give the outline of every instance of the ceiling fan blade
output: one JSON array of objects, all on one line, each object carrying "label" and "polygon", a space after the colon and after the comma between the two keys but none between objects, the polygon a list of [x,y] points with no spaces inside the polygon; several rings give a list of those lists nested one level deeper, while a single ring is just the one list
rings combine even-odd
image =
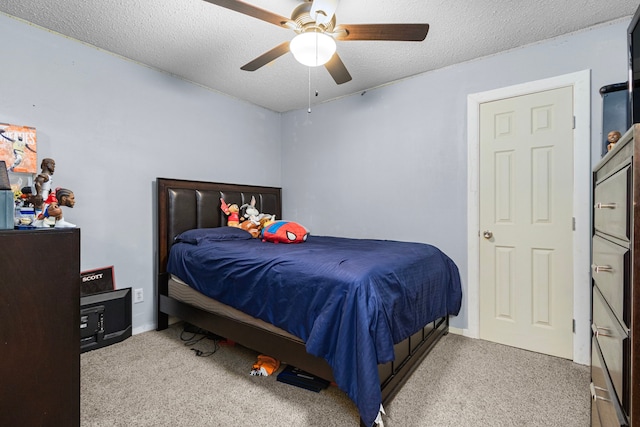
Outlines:
[{"label": "ceiling fan blade", "polygon": [[325,68],[326,68],[334,80],[338,85],[345,83],[352,80],[352,78],[339,56],[336,52],[329,61],[325,64]]},{"label": "ceiling fan blade", "polygon": [[313,2],[310,11],[310,15],[312,19],[315,19],[316,24],[326,24],[330,22],[337,8],[338,0],[313,0]]},{"label": "ceiling fan blade", "polygon": [[366,40],[397,41],[422,41],[425,39],[429,29],[429,24],[341,24],[334,32],[334,39],[343,41]]},{"label": "ceiling fan blade", "polygon": [[258,57],[241,67],[242,70],[249,71],[254,71],[278,58],[288,52],[289,52],[289,41],[286,41]]},{"label": "ceiling fan blade", "polygon": [[289,19],[280,15],[237,0],[203,0],[209,3],[241,13],[275,25],[280,26],[289,21]]}]

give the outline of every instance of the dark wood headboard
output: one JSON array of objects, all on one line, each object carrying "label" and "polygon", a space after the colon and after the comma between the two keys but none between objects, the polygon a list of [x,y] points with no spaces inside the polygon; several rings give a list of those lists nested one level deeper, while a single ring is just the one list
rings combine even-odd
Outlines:
[{"label": "dark wood headboard", "polygon": [[275,215],[277,219],[282,219],[281,189],[277,187],[269,187],[171,179],[157,178],[157,225],[158,275],[165,273],[168,254],[175,237],[186,230],[197,228],[204,228],[225,226],[227,221],[226,215],[221,211],[220,197],[224,199],[226,203],[230,204],[234,203],[240,206],[251,201],[252,195],[256,200],[256,208],[261,212]]},{"label": "dark wood headboard", "polygon": [[215,314],[170,297],[169,292],[169,274],[166,269],[170,249],[176,235],[190,229],[226,226],[227,220],[226,216],[221,210],[220,197],[227,203],[244,204],[250,202],[253,195],[256,200],[256,207],[260,212],[275,215],[277,220],[282,218],[281,189],[276,187],[267,187],[158,178],[156,182],[157,200],[157,274],[156,278],[157,294],[157,330],[167,329],[170,315],[262,353],[271,355],[329,380],[333,379],[332,370],[325,360],[307,353],[303,342],[257,326],[219,314]]}]

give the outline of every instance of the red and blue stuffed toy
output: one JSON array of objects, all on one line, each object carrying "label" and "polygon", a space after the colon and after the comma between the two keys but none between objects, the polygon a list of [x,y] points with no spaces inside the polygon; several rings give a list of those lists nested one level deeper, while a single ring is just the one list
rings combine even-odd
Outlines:
[{"label": "red and blue stuffed toy", "polygon": [[305,227],[295,222],[282,220],[279,220],[267,225],[266,227],[262,229],[262,240],[275,243],[302,243],[308,238],[309,232]]}]

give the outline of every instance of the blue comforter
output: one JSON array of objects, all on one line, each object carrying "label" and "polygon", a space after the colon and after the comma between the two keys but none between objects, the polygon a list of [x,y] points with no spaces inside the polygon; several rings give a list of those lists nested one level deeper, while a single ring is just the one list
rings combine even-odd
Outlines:
[{"label": "blue comforter", "polygon": [[305,340],[307,353],[326,359],[332,368],[337,385],[354,401],[365,424],[372,425],[380,409],[381,395],[377,365],[394,359],[394,345],[420,330],[426,324],[444,315],[455,315],[459,312],[462,294],[458,269],[454,262],[438,249],[428,244],[391,241],[310,236],[304,244],[274,244],[257,239],[224,241],[206,240],[177,243],[171,249],[167,270],[206,295],[281,328]]}]

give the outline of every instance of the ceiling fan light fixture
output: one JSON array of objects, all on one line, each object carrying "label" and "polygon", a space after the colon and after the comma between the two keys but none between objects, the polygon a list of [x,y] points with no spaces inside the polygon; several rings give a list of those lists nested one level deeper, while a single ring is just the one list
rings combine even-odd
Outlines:
[{"label": "ceiling fan light fixture", "polygon": [[317,67],[325,64],[329,61],[336,51],[336,41],[330,36],[321,32],[310,31],[299,34],[291,40],[289,48],[296,60],[302,64],[311,67]]}]

